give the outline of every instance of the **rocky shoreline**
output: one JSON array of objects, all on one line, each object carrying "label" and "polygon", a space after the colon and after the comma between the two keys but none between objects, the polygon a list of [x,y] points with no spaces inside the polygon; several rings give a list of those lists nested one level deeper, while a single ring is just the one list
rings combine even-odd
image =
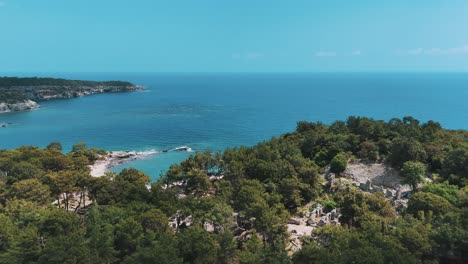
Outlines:
[{"label": "rocky shoreline", "polygon": [[0,113],[4,113],[15,112],[25,111],[34,110],[39,108],[39,104],[37,102],[30,100],[25,100],[25,101],[13,103],[8,103],[0,102]]},{"label": "rocky shoreline", "polygon": [[126,86],[81,86],[77,87],[65,86],[54,86],[43,85],[39,86],[17,86],[8,88],[8,92],[17,92],[24,99],[18,99],[15,101],[0,102],[0,113],[19,112],[37,109],[41,106],[37,102],[57,99],[67,99],[102,93],[109,93],[128,92],[144,90],[143,86],[132,85]]}]

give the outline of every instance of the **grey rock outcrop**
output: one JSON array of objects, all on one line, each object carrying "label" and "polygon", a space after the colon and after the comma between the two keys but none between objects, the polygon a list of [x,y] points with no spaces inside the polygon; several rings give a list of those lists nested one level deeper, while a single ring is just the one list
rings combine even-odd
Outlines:
[{"label": "grey rock outcrop", "polygon": [[290,219],[289,219],[288,223],[291,224],[296,225],[300,225],[301,224],[300,220],[292,218]]},{"label": "grey rock outcrop", "polygon": [[25,100],[25,101],[14,103],[0,103],[0,113],[15,112],[22,111],[33,110],[39,108],[39,106],[35,101],[29,100]]}]

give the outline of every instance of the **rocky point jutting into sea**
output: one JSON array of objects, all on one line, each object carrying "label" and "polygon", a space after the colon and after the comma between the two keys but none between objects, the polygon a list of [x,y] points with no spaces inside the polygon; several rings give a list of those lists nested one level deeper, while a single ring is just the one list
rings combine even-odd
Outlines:
[{"label": "rocky point jutting into sea", "polygon": [[26,100],[24,101],[17,102],[13,103],[10,103],[0,102],[0,113],[13,112],[32,110],[39,108],[39,104],[37,104],[37,102],[30,100]]},{"label": "rocky point jutting into sea", "polygon": [[79,97],[87,95],[102,93],[127,92],[141,90],[145,88],[128,82],[116,81],[99,82],[93,81],[70,80],[49,78],[27,78],[5,77],[0,77],[0,113],[25,111],[39,108],[38,101],[57,99],[65,99]]}]

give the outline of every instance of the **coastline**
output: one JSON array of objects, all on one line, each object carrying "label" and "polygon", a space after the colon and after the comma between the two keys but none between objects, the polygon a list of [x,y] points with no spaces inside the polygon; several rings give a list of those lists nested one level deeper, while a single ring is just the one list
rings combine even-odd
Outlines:
[{"label": "coastline", "polygon": [[104,175],[111,168],[115,166],[120,165],[129,161],[141,159],[157,154],[170,152],[181,151],[191,152],[193,151],[190,147],[186,146],[183,146],[172,149],[165,150],[159,151],[155,150],[143,151],[110,151],[105,155],[101,155],[97,161],[93,164],[89,165],[90,171],[90,175],[93,177],[100,177]]},{"label": "coastline", "polygon": [[99,82],[95,81],[71,80],[48,78],[29,78],[7,77],[0,77],[0,113],[20,112],[37,109],[40,107],[38,102],[58,99],[67,99],[80,97],[94,94],[126,92],[140,91],[146,88],[140,85],[135,85],[129,82],[115,81],[103,81]]},{"label": "coastline", "polygon": [[20,102],[12,103],[0,102],[0,114],[5,113],[19,112],[35,110],[40,108],[40,106],[37,102],[28,99]]},{"label": "coastline", "polygon": [[128,151],[113,151],[109,152],[104,156],[103,154],[93,165],[89,165],[91,170],[90,175],[94,177],[99,177],[104,175],[112,167],[132,160],[141,159],[145,157],[159,153],[158,151],[153,150],[144,152]]}]

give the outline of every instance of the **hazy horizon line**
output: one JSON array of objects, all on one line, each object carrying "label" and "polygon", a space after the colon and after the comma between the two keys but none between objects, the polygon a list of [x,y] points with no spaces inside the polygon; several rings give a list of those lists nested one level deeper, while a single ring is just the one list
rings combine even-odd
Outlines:
[{"label": "hazy horizon line", "polygon": [[426,74],[450,73],[457,74],[468,74],[468,71],[445,71],[447,70],[429,71],[426,70],[422,71],[0,71],[0,77],[8,77],[12,75],[47,74]]}]

